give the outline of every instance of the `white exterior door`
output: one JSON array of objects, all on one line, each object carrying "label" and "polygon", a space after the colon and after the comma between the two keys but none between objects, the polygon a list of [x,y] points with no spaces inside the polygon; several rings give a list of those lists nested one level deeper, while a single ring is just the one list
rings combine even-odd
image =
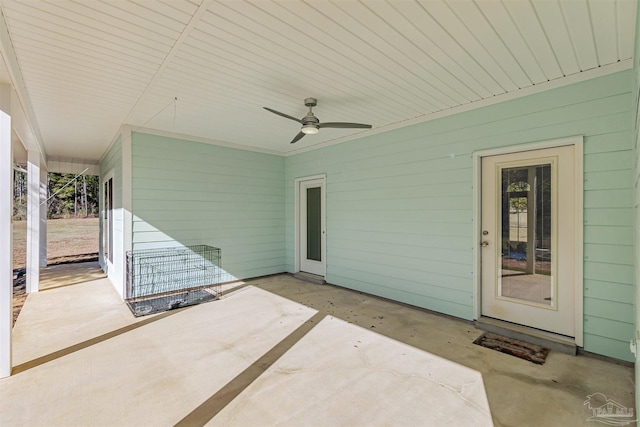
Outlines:
[{"label": "white exterior door", "polygon": [[103,184],[103,254],[105,264],[109,273],[111,272],[114,259],[114,227],[113,192],[113,174],[109,173],[106,177]]},{"label": "white exterior door", "polygon": [[298,182],[299,187],[298,191],[299,197],[299,242],[298,242],[300,266],[300,271],[325,277],[326,269],[325,208],[325,181],[323,177],[318,179],[302,180]]},{"label": "white exterior door", "polygon": [[576,263],[576,227],[575,220],[576,198],[574,145],[563,147],[492,156],[482,158],[482,207],[481,266],[482,270],[481,301],[482,315],[568,336],[575,337],[575,315]]}]

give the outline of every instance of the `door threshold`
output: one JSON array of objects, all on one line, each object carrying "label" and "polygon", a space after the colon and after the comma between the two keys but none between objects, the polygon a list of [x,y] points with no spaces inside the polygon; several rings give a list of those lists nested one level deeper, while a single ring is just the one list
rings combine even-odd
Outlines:
[{"label": "door threshold", "polygon": [[473,323],[475,323],[476,328],[508,337],[538,345],[563,353],[573,355],[577,355],[577,347],[573,338],[509,322],[482,316]]},{"label": "door threshold", "polygon": [[305,281],[320,285],[326,284],[324,276],[317,275],[305,272],[299,271],[301,272],[294,273],[293,276],[294,278]]}]

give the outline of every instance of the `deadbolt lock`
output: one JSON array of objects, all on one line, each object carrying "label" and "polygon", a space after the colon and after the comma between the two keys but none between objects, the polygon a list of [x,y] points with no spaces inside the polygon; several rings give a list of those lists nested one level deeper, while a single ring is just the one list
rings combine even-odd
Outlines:
[{"label": "deadbolt lock", "polygon": [[482,233],[482,235],[486,235],[485,236],[489,234],[490,233],[486,230],[483,230]]}]

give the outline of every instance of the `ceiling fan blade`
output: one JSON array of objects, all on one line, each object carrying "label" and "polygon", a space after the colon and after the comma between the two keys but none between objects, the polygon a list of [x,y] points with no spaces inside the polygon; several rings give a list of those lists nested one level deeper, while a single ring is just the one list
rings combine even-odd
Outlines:
[{"label": "ceiling fan blade", "polygon": [[299,132],[294,138],[291,142],[291,144],[295,143],[301,139],[305,136],[305,133],[301,132]]},{"label": "ceiling fan blade", "polygon": [[366,124],[355,123],[339,122],[328,122],[326,123],[322,123],[318,124],[319,129],[320,128],[372,128],[372,125]]},{"label": "ceiling fan blade", "polygon": [[302,120],[286,114],[284,113],[279,112],[275,110],[271,109],[267,107],[262,107],[266,110],[273,113],[278,115],[295,121],[302,124]]}]

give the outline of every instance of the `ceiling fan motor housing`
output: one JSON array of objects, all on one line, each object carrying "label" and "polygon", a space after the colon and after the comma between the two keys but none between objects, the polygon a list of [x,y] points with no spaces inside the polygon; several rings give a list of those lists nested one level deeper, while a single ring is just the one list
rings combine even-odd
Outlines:
[{"label": "ceiling fan motor housing", "polygon": [[[309,109],[308,113],[301,119],[303,124],[303,128],[302,132],[311,134],[311,133],[316,133],[319,128],[319,120],[312,111],[312,107],[317,105],[317,98],[306,98],[304,102]],[[310,126],[314,126],[317,130],[314,132],[313,129],[309,129]]]},{"label": "ceiling fan motor housing", "polygon": [[302,120],[303,124],[311,124],[318,125],[319,123],[319,119],[311,112],[309,112]]}]

